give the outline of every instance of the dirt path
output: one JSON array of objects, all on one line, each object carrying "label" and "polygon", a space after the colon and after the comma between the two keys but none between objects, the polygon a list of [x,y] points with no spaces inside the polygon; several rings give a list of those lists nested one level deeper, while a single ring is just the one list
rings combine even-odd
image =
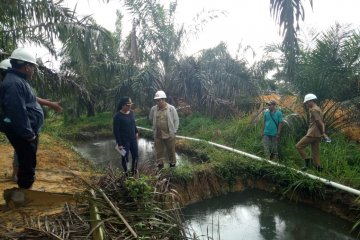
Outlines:
[{"label": "dirt path", "polygon": [[[85,170],[85,165],[77,154],[60,142],[44,134],[41,136],[38,153],[38,159],[36,175],[36,180],[33,186],[33,190],[45,192],[64,193],[75,193],[84,191],[84,187],[78,177],[87,178],[91,176],[90,170]],[[65,204],[64,199],[58,198],[49,205],[44,203],[48,199],[42,199],[41,203],[37,206],[32,206],[22,207],[14,209],[10,209],[5,206],[5,201],[3,197],[3,190],[17,187],[17,184],[11,179],[12,170],[13,148],[9,145],[0,145],[0,227],[0,231],[4,230],[4,227],[8,229],[15,229],[23,225],[25,219],[31,217],[35,217],[43,215],[48,215],[61,212]],[[41,198],[48,198],[46,195]]]}]

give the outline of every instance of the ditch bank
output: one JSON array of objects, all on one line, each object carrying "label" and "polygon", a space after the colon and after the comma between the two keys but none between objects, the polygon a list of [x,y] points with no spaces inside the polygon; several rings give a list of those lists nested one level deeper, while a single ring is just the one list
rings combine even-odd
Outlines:
[{"label": "ditch bank", "polygon": [[[269,166],[264,163],[258,163],[254,168],[252,160],[247,159],[238,163],[237,160],[227,159],[221,163],[215,163],[216,159],[212,159],[207,153],[185,143],[184,140],[178,140],[176,148],[180,152],[190,156],[194,164],[190,172],[186,177],[180,176],[176,173],[167,172],[169,178],[174,187],[179,194],[181,202],[184,206],[222,195],[232,192],[239,192],[249,189],[258,189],[277,194],[291,201],[295,204],[299,202],[304,203],[317,208],[321,210],[352,222],[358,220],[360,213],[360,204],[356,201],[357,197],[356,195],[335,189],[320,182],[306,177],[277,166]],[[97,138],[101,138],[105,136],[109,137],[112,133],[106,132],[101,134],[97,133],[92,133],[90,138],[88,134],[79,134],[76,139],[81,140]],[[147,129],[139,127],[141,136],[147,139],[153,138],[151,132]],[[230,170],[230,175],[226,172],[228,167]],[[176,170],[182,171],[183,166]]]},{"label": "ditch bank", "polygon": [[169,177],[174,188],[179,194],[182,204],[185,206],[232,192],[241,192],[248,189],[260,189],[278,195],[294,203],[303,203],[351,222],[355,222],[359,220],[360,212],[360,203],[357,195],[326,185],[318,180],[310,179],[304,175],[282,166],[276,166],[246,158],[232,155],[224,155],[222,160],[211,159],[211,156],[207,155],[201,147],[194,146],[183,140],[179,140],[176,147],[179,151],[191,156],[192,160],[196,164],[190,167],[191,171],[184,175],[184,170],[179,168],[173,173],[169,173]]},{"label": "ditch bank", "polygon": [[[205,152],[185,142],[191,140],[199,140],[180,136],[181,140],[177,140],[176,148],[181,152],[191,156],[193,162],[199,165],[204,165],[197,168],[192,166],[191,176],[182,177],[173,176],[172,183],[180,196],[181,201],[184,206],[222,195],[232,192],[239,192],[249,189],[258,189],[277,194],[295,203],[304,203],[311,206],[354,223],[359,220],[360,212],[360,201],[359,196],[350,191],[346,191],[332,187],[337,184],[329,181],[324,184],[324,179],[318,180],[316,175],[304,173],[286,167],[281,165],[267,163],[262,161],[258,161],[244,157],[242,161],[238,162],[235,158],[226,160],[221,163],[215,163]],[[150,136],[148,128],[138,127],[143,135]]]},{"label": "ditch bank", "polygon": [[[295,203],[299,202],[307,204],[317,208],[321,210],[352,222],[358,220],[360,213],[360,205],[356,195],[328,186],[316,180],[314,180],[285,168],[277,166],[271,166],[265,163],[257,163],[254,168],[252,160],[247,159],[234,164],[238,160],[229,160],[229,165],[226,161],[220,166],[204,151],[200,151],[195,147],[186,143],[186,140],[178,140],[176,147],[178,151],[189,156],[196,167],[192,166],[193,170],[185,176],[169,176],[174,187],[178,192],[181,198],[181,201],[184,206],[229,193],[230,192],[239,192],[248,189],[258,189],[277,194]],[[139,127],[141,136],[147,139],[152,139],[152,132],[145,128]],[[96,139],[105,136],[109,137],[110,133],[104,134],[95,134]],[[232,168],[229,175],[227,168]],[[82,136],[81,140],[85,140]],[[80,134],[83,136],[87,134]],[[238,164],[243,165],[239,167]]]},{"label": "ditch bank", "polygon": [[172,183],[174,187],[179,194],[181,201],[184,206],[199,202],[232,192],[241,192],[247,189],[258,189],[277,194],[291,201],[295,204],[299,202],[304,203],[328,213],[332,214],[348,221],[353,222],[357,221],[360,213],[359,209],[359,205],[356,201],[357,197],[351,194],[347,193],[325,186],[319,191],[311,191],[307,189],[301,189],[285,190],[284,187],[273,181],[273,178],[264,176],[260,178],[257,176],[252,176],[248,173],[243,173],[246,177],[238,177],[234,183],[230,184],[224,178],[220,176],[214,171],[209,169],[202,171],[194,172],[191,180],[186,182],[182,181],[173,181]]}]

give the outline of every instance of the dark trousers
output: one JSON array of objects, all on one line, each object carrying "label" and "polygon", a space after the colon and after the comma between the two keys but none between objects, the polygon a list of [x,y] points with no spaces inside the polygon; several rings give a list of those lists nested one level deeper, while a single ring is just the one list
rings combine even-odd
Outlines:
[{"label": "dark trousers", "polygon": [[137,170],[138,152],[138,146],[137,139],[136,139],[123,143],[123,146],[126,152],[125,156],[122,157],[122,166],[125,172],[129,171],[128,170],[128,168],[129,152],[131,152],[132,160],[132,171],[134,174],[135,170]]},{"label": "dark trousers", "polygon": [[18,166],[18,176],[17,174],[18,179],[17,183],[20,189],[21,188],[27,189],[31,188],[35,180],[35,170],[37,161],[36,156],[38,144],[38,137],[33,141],[30,142],[23,138],[17,135],[11,130],[6,130],[5,133],[9,141],[17,153],[19,165]]}]

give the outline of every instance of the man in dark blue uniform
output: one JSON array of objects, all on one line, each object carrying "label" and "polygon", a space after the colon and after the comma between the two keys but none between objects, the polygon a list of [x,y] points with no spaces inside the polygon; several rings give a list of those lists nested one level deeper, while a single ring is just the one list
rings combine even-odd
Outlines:
[{"label": "man in dark blue uniform", "polygon": [[14,50],[10,57],[12,68],[8,70],[6,76],[3,81],[0,88],[0,100],[4,118],[0,119],[5,123],[5,134],[17,153],[19,164],[18,179],[17,183],[20,188],[29,189],[31,188],[35,179],[35,170],[37,161],[36,156],[38,144],[38,135],[44,119],[43,111],[39,104],[33,91],[28,82],[31,80],[37,65],[35,56],[27,49],[23,48],[19,48]]}]

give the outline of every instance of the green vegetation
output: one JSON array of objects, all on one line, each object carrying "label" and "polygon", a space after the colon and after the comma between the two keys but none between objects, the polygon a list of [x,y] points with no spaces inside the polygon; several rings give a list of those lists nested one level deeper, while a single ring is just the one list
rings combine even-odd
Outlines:
[{"label": "green vegetation", "polygon": [[108,112],[104,112],[92,117],[82,116],[78,118],[74,119],[70,121],[64,121],[61,116],[53,116],[46,119],[44,126],[43,131],[52,135],[58,137],[64,138],[70,140],[85,140],[89,138],[93,138],[95,136],[112,136],[112,122],[113,114]]},{"label": "green vegetation", "polygon": [[[250,124],[250,117],[239,118],[217,119],[210,118],[200,114],[194,114],[191,116],[180,118],[180,126],[178,134],[185,136],[193,137],[221,144],[253,154],[263,157],[263,149],[261,135],[261,121],[254,124]],[[355,188],[360,188],[360,179],[358,175],[360,171],[360,146],[355,142],[350,140],[343,134],[338,132],[331,135],[333,141],[329,144],[321,143],[321,161],[324,168],[323,172],[319,173],[314,170],[309,170],[309,172],[339,183],[351,186]],[[100,136],[112,136],[112,113],[103,113],[90,118],[86,117],[79,118],[70,124],[64,124],[62,120],[58,118],[53,118],[47,119],[44,131],[56,136],[74,140],[84,138],[86,138],[80,134],[88,132]],[[224,150],[220,150],[202,142],[189,142],[180,146],[181,151],[190,153],[197,163],[218,162],[231,161],[223,165],[231,170],[234,159],[243,159],[240,161],[246,161],[245,165],[249,164],[253,164],[255,160],[248,160],[232,153],[228,153]],[[292,168],[301,169],[303,162],[294,146],[302,135],[298,135],[294,136],[292,131],[285,127],[279,143],[280,163]],[[181,173],[179,177],[184,180],[192,178],[190,171],[198,167],[185,167],[178,170]],[[150,124],[145,117],[139,117],[138,126],[150,128]],[[231,171],[227,173],[220,165],[219,168],[224,170],[224,177],[231,179],[236,176]],[[146,131],[142,131],[140,135],[147,138],[152,138],[151,132]],[[90,138],[95,136],[91,134]]]},{"label": "green vegetation", "polygon": [[[260,122],[253,124],[249,124],[249,118],[237,119],[237,118],[218,120],[211,119],[200,115],[195,115],[180,120],[181,124],[179,134],[198,138],[222,144],[247,152],[257,155],[263,156],[263,151],[261,135],[261,129]],[[321,161],[325,171],[319,173],[314,170],[309,170],[309,172],[322,177],[351,186],[355,188],[360,188],[360,179],[358,175],[360,171],[360,146],[347,138],[342,133],[336,133],[331,136],[333,141],[331,144],[321,143]],[[289,134],[284,132],[283,136],[280,140],[279,144],[280,148],[280,158],[279,163],[286,165],[286,166],[298,169],[302,167],[303,163],[295,148],[295,144],[299,139]],[[207,146],[207,152],[212,160],[218,162],[226,158],[234,159],[234,156],[228,156],[222,151],[217,156],[213,156],[214,147]],[[196,143],[192,143],[194,149],[202,149]],[[229,169],[231,169],[232,162],[229,162]],[[255,160],[248,160],[249,164]]]},{"label": "green vegetation", "polygon": [[[186,42],[202,28],[205,23],[222,15],[219,11],[198,15],[191,27],[176,23],[177,1],[170,1],[165,5],[157,1],[123,1],[115,21],[116,30],[112,33],[98,25],[90,16],[80,19],[74,11],[62,6],[62,1],[17,1],[0,10],[0,60],[5,59],[21,43],[34,43],[47,48],[54,55],[62,55],[61,72],[55,72],[40,64],[38,73],[32,85],[40,97],[61,101],[64,109],[63,118],[54,115],[47,119],[43,131],[58,137],[74,140],[87,139],[97,136],[112,136],[112,114],[120,97],[127,95],[131,97],[140,111],[146,112],[153,103],[153,95],[160,88],[167,93],[169,102],[181,108],[188,106],[197,113],[187,117],[181,117],[179,134],[215,142],[261,156],[263,152],[259,123],[249,124],[251,118],[246,115],[259,106],[259,93],[278,90],[301,97],[306,93],[311,92],[316,94],[321,102],[334,101],[348,112],[353,123],[360,122],[359,86],[360,78],[360,32],[348,26],[337,25],[322,33],[318,33],[307,46],[297,34],[300,20],[304,19],[303,3],[309,2],[312,7],[313,1],[301,1],[270,0],[270,11],[283,33],[283,44],[268,46],[262,59],[252,64],[238,52],[234,58],[223,42],[211,48],[203,50],[193,56],[186,56],[181,52]],[[297,188],[317,192],[321,187],[317,182],[285,169],[248,159],[202,143],[189,142],[181,146],[197,158],[197,164],[181,166],[172,173],[178,181],[186,182],[192,179],[194,172],[215,172],[231,185],[240,177],[252,176],[261,178],[268,177],[283,188],[285,193]],[[328,119],[334,123],[329,129],[333,131],[331,144],[321,144],[321,159],[324,171],[320,173],[308,170],[322,177],[360,189],[360,147],[341,134],[333,119]],[[294,146],[305,129],[306,120],[299,118],[300,125],[290,124],[284,129],[280,144],[280,163],[297,169],[303,164]],[[123,37],[123,12],[128,14],[133,21],[132,31]],[[131,183],[143,192],[147,189],[147,180],[142,179]],[[138,117],[140,126],[150,127],[149,122]],[[53,46],[56,38],[62,45],[59,51]],[[4,135],[0,133],[0,143],[6,143]],[[142,136],[151,137],[151,133],[145,131]],[[243,49],[244,56],[249,46]],[[269,73],[275,73],[273,77],[269,78]],[[138,196],[137,191],[129,195]],[[275,51],[277,58],[271,56]]]},{"label": "green vegetation", "polygon": [[140,201],[144,203],[145,204],[149,203],[153,190],[149,185],[147,182],[148,181],[148,177],[144,176],[141,177],[137,179],[133,178],[126,179],[124,183],[125,188],[128,192],[129,196],[136,200],[136,201]]},{"label": "green vegetation", "polygon": [[[255,124],[249,124],[249,117],[242,118],[216,119],[211,118],[198,114],[187,117],[182,117],[178,134],[197,138],[222,144],[263,157],[263,150],[261,136],[261,127],[259,122]],[[324,171],[319,173],[314,170],[309,170],[309,172],[331,180],[337,182],[357,188],[360,188],[360,180],[357,173],[360,172],[360,149],[359,145],[348,139],[342,133],[336,133],[331,136],[334,141],[330,144],[321,143],[321,159]],[[197,163],[215,163],[220,165],[212,165],[224,178],[231,182],[244,173],[257,173],[262,172],[261,168],[265,168],[268,173],[275,176],[277,171],[269,171],[278,168],[273,166],[267,167],[267,164],[261,164],[253,160],[220,150],[201,142],[189,142],[180,146],[181,151],[190,152]],[[85,117],[79,119],[73,122],[69,125],[65,125],[60,119],[54,118],[48,119],[45,126],[44,131],[60,137],[64,137],[68,139],[79,139],[79,133],[89,132],[103,136],[112,136],[111,124],[112,122],[112,113],[103,113],[91,118]],[[280,163],[290,167],[298,169],[302,167],[303,163],[294,146],[299,139],[294,136],[284,127],[284,134],[279,143],[280,149]],[[191,179],[192,171],[205,167],[200,164],[199,166],[185,166],[177,169],[176,173],[181,181],[186,181]],[[151,127],[146,119],[139,117],[138,126]],[[151,139],[151,132],[143,131],[141,135]],[[288,183],[294,184],[291,180],[293,174],[289,171],[288,176]],[[287,179],[283,176],[274,177],[282,183],[282,179]],[[248,164],[250,169],[244,169]],[[239,167],[237,167],[237,161],[239,161]],[[280,173],[285,172],[281,169]]]}]

